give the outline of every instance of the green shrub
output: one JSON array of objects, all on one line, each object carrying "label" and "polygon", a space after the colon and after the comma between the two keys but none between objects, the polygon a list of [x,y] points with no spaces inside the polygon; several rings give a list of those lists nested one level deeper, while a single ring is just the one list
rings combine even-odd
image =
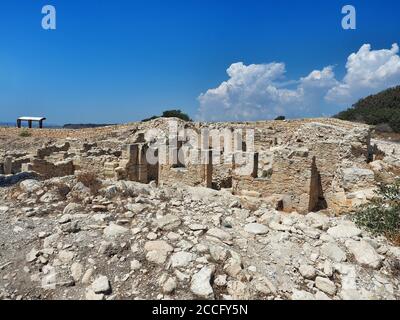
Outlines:
[{"label": "green shrub", "polygon": [[367,229],[375,235],[384,235],[393,241],[398,242],[400,239],[400,178],[393,184],[382,184],[376,192],[376,195],[372,201],[368,204],[361,206],[358,211],[354,216],[355,223],[359,226]]},{"label": "green shrub", "polygon": [[180,110],[168,110],[163,112],[162,116],[153,116],[149,118],[142,120],[142,122],[147,122],[155,119],[162,118],[178,118],[188,122],[193,120],[187,115]]},{"label": "green shrub", "polygon": [[277,121],[282,121],[286,120],[286,117],[284,116],[279,116],[274,120]]},{"label": "green shrub", "polygon": [[31,135],[31,134],[27,129],[23,129],[20,133],[19,136],[22,137],[30,137]]}]

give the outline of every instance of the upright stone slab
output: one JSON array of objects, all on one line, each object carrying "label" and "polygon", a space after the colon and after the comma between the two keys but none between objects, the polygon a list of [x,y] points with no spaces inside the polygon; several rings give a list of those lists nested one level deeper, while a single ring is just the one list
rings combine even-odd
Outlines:
[{"label": "upright stone slab", "polygon": [[4,167],[4,173],[5,175],[9,175],[12,174],[12,164],[13,158],[11,157],[7,157],[5,158]]},{"label": "upright stone slab", "polygon": [[146,153],[147,149],[145,146],[146,145],[141,145],[139,149],[139,154],[138,173],[138,182],[144,183],[148,183],[148,174],[147,165],[148,165],[146,157]]},{"label": "upright stone slab", "polygon": [[205,164],[204,165],[205,179],[204,184],[206,188],[212,188],[212,179],[213,167],[212,150],[209,150],[208,153],[208,158]]}]

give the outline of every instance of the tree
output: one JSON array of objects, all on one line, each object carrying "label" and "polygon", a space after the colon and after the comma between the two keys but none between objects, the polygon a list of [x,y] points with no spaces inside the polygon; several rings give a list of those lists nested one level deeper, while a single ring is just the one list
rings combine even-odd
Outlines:
[{"label": "tree", "polygon": [[400,86],[383,91],[383,92],[370,96],[360,100],[350,108],[337,114],[335,117],[342,120],[365,123],[371,125],[376,125],[374,126],[385,124],[389,126],[394,132],[400,132]]},{"label": "tree", "polygon": [[180,110],[168,110],[163,112],[162,117],[167,118],[177,118],[181,119],[185,121],[192,121],[188,115],[184,113]]},{"label": "tree", "polygon": [[282,121],[286,119],[286,117],[284,116],[279,116],[274,120],[277,121]]},{"label": "tree", "polygon": [[192,121],[192,119],[185,113],[178,109],[179,110],[168,110],[163,112],[162,116],[155,116],[142,120],[142,122],[145,122],[160,118],[177,118],[181,119],[185,121]]}]

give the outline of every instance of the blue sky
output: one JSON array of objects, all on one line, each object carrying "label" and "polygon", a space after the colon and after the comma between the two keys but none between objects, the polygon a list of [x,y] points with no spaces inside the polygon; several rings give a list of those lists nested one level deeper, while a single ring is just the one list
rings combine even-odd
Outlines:
[{"label": "blue sky", "polygon": [[[290,117],[334,114],[362,93],[371,93],[397,83],[400,77],[397,72],[375,82],[372,87],[351,89],[346,102],[336,93],[352,83],[343,79],[349,72],[346,68],[346,62],[350,54],[357,53],[364,44],[371,44],[370,50],[364,50],[368,59],[375,59],[374,50],[386,49],[387,56],[382,63],[393,62],[396,69],[398,54],[391,44],[400,42],[400,1],[315,1],[197,0],[140,1],[130,0],[1,0],[0,8],[0,122],[11,121],[22,115],[46,115],[51,123],[84,122],[110,123],[134,121],[160,113],[165,109],[180,108],[192,116],[212,120],[229,119],[251,119],[267,118],[281,112]],[[331,81],[326,90],[336,90],[335,97],[326,102],[326,95],[333,96],[333,92],[316,93],[315,84],[305,97],[302,79],[318,69],[317,79]],[[52,32],[41,29],[41,8],[47,3],[57,8],[57,29]],[[346,4],[353,4],[357,10],[357,30],[342,30],[341,25],[341,8]],[[230,79],[232,92],[223,92],[223,82]],[[258,87],[249,93],[248,88],[254,85],[254,77],[263,81],[256,81]],[[233,63],[235,71],[228,77],[227,70]],[[275,70],[272,78],[265,79],[265,73]],[[247,80],[238,84],[241,80],[244,73]],[[332,83],[332,72],[337,83]],[[308,109],[305,104],[315,104]],[[288,105],[295,105],[296,111]]]}]

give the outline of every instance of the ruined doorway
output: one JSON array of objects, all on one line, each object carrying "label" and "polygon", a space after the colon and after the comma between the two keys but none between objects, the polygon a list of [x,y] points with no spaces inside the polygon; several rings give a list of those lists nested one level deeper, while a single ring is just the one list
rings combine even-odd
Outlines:
[{"label": "ruined doorway", "polygon": [[156,162],[150,161],[153,163],[148,163],[147,166],[148,176],[148,180],[149,182],[154,181],[158,184],[159,182],[159,173],[160,169],[159,158],[159,150],[155,148],[154,148],[153,152]]},{"label": "ruined doorway", "polygon": [[310,189],[309,196],[309,209],[308,207],[309,212],[317,212],[328,208],[327,202],[324,196],[321,178],[321,176],[316,163],[316,157],[313,157],[311,169]]}]

